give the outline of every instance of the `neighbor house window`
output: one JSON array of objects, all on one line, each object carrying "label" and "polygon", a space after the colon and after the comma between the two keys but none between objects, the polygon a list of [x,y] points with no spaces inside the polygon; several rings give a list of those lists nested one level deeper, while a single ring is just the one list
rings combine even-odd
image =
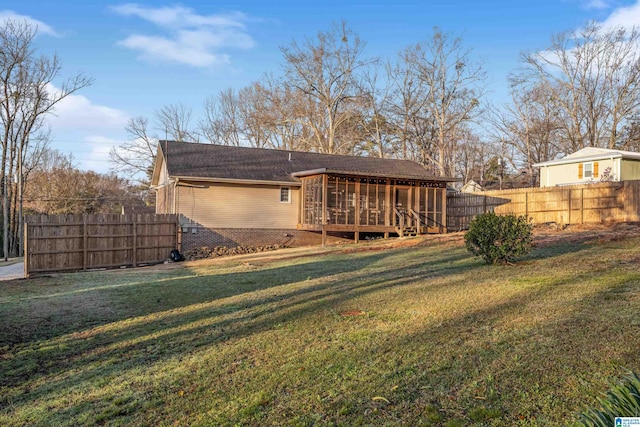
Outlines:
[{"label": "neighbor house window", "polygon": [[291,199],[291,195],[290,188],[288,187],[281,187],[280,190],[280,202],[283,203],[290,203]]},{"label": "neighbor house window", "polygon": [[584,179],[593,178],[593,163],[589,162],[591,163],[584,163]]}]

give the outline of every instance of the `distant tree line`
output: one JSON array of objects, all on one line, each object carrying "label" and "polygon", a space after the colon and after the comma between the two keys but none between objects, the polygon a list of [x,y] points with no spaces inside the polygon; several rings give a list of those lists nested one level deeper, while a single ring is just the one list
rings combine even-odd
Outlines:
[{"label": "distant tree line", "polygon": [[[191,107],[177,103],[159,108],[151,118],[133,117],[126,128],[131,140],[110,152],[114,172],[148,187],[158,139],[406,159],[417,161],[441,176],[453,176],[482,183],[517,179],[536,185],[533,163],[549,160],[584,147],[606,147],[636,151],[640,149],[640,58],[637,48],[640,36],[636,29],[604,28],[592,23],[582,29],[554,35],[545,50],[521,53],[521,66],[509,76],[510,101],[498,106],[487,101],[486,73],[482,63],[475,60],[461,38],[435,27],[425,40],[402,49],[391,59],[367,57],[364,42],[343,21],[311,38],[282,47],[281,71],[264,77],[239,90],[228,88],[206,98],[197,124]],[[8,21],[0,24],[0,91],[2,206],[5,253],[20,253],[23,206],[36,212],[72,212],[117,209],[106,201],[124,197],[141,197],[142,191],[117,176],[82,173],[72,166],[72,160],[48,149],[50,136],[45,119],[60,101],[91,84],[92,79],[80,73],[52,86],[62,78],[59,58],[37,55],[32,44],[38,30],[26,22]],[[87,188],[68,188],[86,193],[62,196],[62,183],[89,182]],[[56,188],[54,176],[65,177]],[[125,191],[107,194],[106,188]]]},{"label": "distant tree line", "polygon": [[113,176],[81,171],[74,166],[71,158],[49,149],[50,131],[46,122],[47,116],[53,112],[57,104],[70,95],[90,85],[93,79],[82,74],[77,74],[65,79],[61,76],[61,61],[56,55],[50,56],[38,55],[33,45],[38,29],[24,20],[6,20],[0,23],[0,141],[0,209],[2,213],[0,238],[3,257],[22,254],[23,216],[28,213],[54,213],[93,212],[118,209],[115,205],[131,198],[132,191],[124,179]]},{"label": "distant tree line", "polygon": [[[639,85],[640,65],[637,47],[640,35],[636,29],[606,28],[591,23],[581,30],[554,35],[546,50],[522,53],[520,68],[509,76],[510,100],[502,105],[491,105],[486,98],[486,74],[482,63],[476,62],[459,37],[436,28],[426,40],[404,48],[391,60],[366,57],[364,42],[342,21],[313,38],[293,42],[282,49],[281,73],[268,75],[240,90],[226,89],[204,100],[202,119],[199,123],[192,122],[193,110],[179,103],[158,109],[153,121],[163,138],[221,144],[407,159],[419,162],[438,174],[483,182],[517,176],[534,186],[536,177],[532,165],[584,147],[600,147],[638,150],[640,142]],[[154,157],[157,137],[150,137],[147,118],[134,118],[129,125],[132,142],[112,150],[111,156],[118,171],[133,175],[146,172]]]},{"label": "distant tree line", "polygon": [[93,171],[84,171],[77,168],[74,164],[72,155],[65,155],[56,150],[46,150],[35,168],[29,172],[25,188],[24,203],[25,212],[32,214],[70,214],[121,213],[123,209],[138,208],[144,206],[143,196],[144,190],[130,184],[128,180],[113,174],[100,174]]}]

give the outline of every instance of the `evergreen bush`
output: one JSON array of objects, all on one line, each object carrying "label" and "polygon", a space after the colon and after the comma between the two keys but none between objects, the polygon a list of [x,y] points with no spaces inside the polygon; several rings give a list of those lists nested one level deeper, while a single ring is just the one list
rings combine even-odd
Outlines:
[{"label": "evergreen bush", "polygon": [[499,216],[492,212],[477,215],[471,222],[469,229],[464,238],[467,249],[475,255],[483,258],[487,264],[495,264],[500,261],[507,263],[514,262],[517,257],[528,254],[532,246],[532,223],[524,216],[516,216],[512,214]]}]

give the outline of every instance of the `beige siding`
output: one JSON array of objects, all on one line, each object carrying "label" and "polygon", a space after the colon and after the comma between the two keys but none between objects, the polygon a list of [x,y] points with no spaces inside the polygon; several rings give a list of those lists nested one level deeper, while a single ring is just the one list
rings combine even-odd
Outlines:
[{"label": "beige siding", "polygon": [[[640,179],[640,161],[623,159],[621,162],[621,167],[620,180],[636,180]],[[618,176],[615,177],[618,178]]]},{"label": "beige siding", "polygon": [[156,214],[170,214],[174,213],[174,188],[173,184],[169,184],[156,189]]},{"label": "beige siding", "polygon": [[155,213],[158,214],[166,213],[167,208],[166,207],[167,196],[165,191],[162,190],[164,189],[158,189],[157,191],[156,189],[155,208]]},{"label": "beige siding", "polygon": [[168,183],[169,179],[167,169],[164,163],[164,161],[160,170],[158,182],[160,186]]},{"label": "beige siding", "polygon": [[540,183],[541,187],[548,187],[560,185],[582,184],[599,181],[600,177],[607,167],[611,167],[617,179],[619,174],[617,172],[619,168],[617,159],[606,159],[602,160],[598,160],[598,171],[597,175],[589,178],[579,178],[579,166],[582,162],[541,167],[540,172]]},{"label": "beige siding", "polygon": [[183,225],[194,224],[209,228],[251,228],[274,229],[293,229],[297,227],[299,187],[291,187],[291,197],[290,203],[280,203],[280,186],[262,185],[248,185],[213,183],[194,183],[192,184],[179,184],[178,189],[178,213],[184,216]]},{"label": "beige siding", "polygon": [[156,208],[155,212],[158,214],[173,214],[175,209],[174,198],[175,188],[168,175],[167,169],[162,157],[158,156],[155,168],[154,175],[155,173],[154,180],[157,176],[157,181],[154,181],[156,195]]}]

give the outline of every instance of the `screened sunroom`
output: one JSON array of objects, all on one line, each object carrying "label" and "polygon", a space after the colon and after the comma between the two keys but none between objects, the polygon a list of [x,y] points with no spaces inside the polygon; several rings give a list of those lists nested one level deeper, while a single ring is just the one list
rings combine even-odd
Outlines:
[{"label": "screened sunroom", "polygon": [[302,180],[298,229],[310,230],[354,232],[358,240],[358,233],[382,233],[386,236],[393,232],[401,236],[446,232],[446,180],[430,179],[415,179],[353,175],[349,174],[300,172],[293,175]]}]

